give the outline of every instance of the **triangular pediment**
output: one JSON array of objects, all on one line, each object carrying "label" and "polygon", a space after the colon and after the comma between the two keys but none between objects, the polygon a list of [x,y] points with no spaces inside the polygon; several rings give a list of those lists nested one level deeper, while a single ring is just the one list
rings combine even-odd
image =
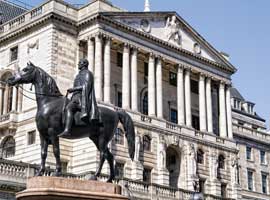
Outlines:
[{"label": "triangular pediment", "polygon": [[110,19],[112,19],[127,26],[131,27],[146,34],[149,34],[170,44],[188,51],[195,55],[200,56],[214,62],[221,63],[229,68],[233,71],[235,71],[235,68],[216,50],[204,39],[189,25],[179,16],[173,12],[120,12],[118,13],[107,13],[107,15],[110,15]]}]

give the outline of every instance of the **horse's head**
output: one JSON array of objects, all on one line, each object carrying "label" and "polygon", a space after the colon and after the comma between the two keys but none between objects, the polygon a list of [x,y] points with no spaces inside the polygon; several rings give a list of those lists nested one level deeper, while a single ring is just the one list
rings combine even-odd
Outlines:
[{"label": "horse's head", "polygon": [[36,66],[33,63],[29,62],[28,62],[26,67],[21,70],[17,72],[11,77],[7,80],[8,85],[13,86],[17,84],[32,83],[34,79]]}]

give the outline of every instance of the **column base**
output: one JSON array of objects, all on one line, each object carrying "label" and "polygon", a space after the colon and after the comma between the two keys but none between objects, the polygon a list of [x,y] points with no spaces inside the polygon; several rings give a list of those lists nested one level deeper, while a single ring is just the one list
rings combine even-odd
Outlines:
[{"label": "column base", "polygon": [[161,185],[168,186],[169,186],[169,173],[167,169],[163,168],[164,169],[158,169],[158,172],[157,183]]},{"label": "column base", "polygon": [[241,191],[241,187],[237,184],[234,184],[233,183],[232,188],[231,198],[236,199],[242,199]]},{"label": "column base", "polygon": [[221,183],[216,179],[212,180],[210,180],[210,187],[208,191],[209,191],[209,194],[216,195],[216,196],[220,196],[221,194]]},{"label": "column base", "polygon": [[143,180],[143,165],[138,161],[133,161],[131,165],[132,170],[131,177],[134,180]]}]

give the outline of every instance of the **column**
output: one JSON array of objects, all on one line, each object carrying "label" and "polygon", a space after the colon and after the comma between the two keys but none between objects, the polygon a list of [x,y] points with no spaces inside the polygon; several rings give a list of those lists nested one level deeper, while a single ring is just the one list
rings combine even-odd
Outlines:
[{"label": "column", "polygon": [[96,49],[95,54],[95,69],[94,73],[95,89],[96,99],[100,101],[102,100],[102,39],[100,35],[96,35],[98,36],[95,36]]},{"label": "column", "polygon": [[4,92],[4,101],[3,110],[3,114],[7,114],[8,102],[8,98],[9,88],[6,84]]},{"label": "column", "polygon": [[231,105],[231,101],[230,86],[227,86],[226,91],[226,103],[227,119],[227,123],[228,133],[228,137],[232,139],[233,138],[232,125],[232,118]]},{"label": "column", "polygon": [[138,74],[137,74],[138,69],[137,65],[138,65],[137,57],[138,51],[136,47],[134,47],[132,51],[131,60],[131,90],[132,94],[131,98],[132,110],[137,111],[138,111],[138,82],[137,78]]},{"label": "column", "polygon": [[18,112],[21,112],[22,110],[22,105],[23,101],[22,103],[23,99],[23,90],[20,88],[18,88]]},{"label": "column", "polygon": [[190,82],[190,69],[186,69],[185,74],[185,102],[186,118],[186,125],[191,127],[192,125],[191,121],[192,123],[191,107],[191,99]]},{"label": "column", "polygon": [[130,64],[129,60],[130,54],[130,49],[128,44],[124,44],[123,57],[122,77],[122,107],[126,109],[130,109]]},{"label": "column", "polygon": [[111,103],[111,38],[107,38],[105,43],[104,56],[104,102],[109,103]]},{"label": "column", "polygon": [[205,93],[206,95],[205,90],[205,75],[201,73],[200,75],[199,82],[199,107],[200,123],[200,131],[206,131],[206,106]]},{"label": "column", "polygon": [[78,67],[77,66],[79,62],[80,58],[80,40],[77,41],[76,54],[76,65],[75,70],[77,75],[78,69]]},{"label": "column", "polygon": [[156,99],[157,103],[157,117],[162,118],[163,118],[163,93],[162,76],[162,62],[161,58],[158,58],[157,62],[156,75],[156,95],[157,101]]},{"label": "column", "polygon": [[184,83],[183,68],[180,64],[178,67],[177,76],[177,101],[178,119],[178,124],[180,125],[184,125],[185,123],[185,108],[184,101],[185,103],[184,94]]},{"label": "column", "polygon": [[13,111],[13,112],[18,110],[16,109],[17,103],[17,89],[18,88],[14,87],[12,89],[12,107],[11,111]]},{"label": "column", "polygon": [[87,58],[89,62],[89,70],[93,73],[94,73],[95,59],[95,53],[94,49],[95,50],[94,48],[95,42],[92,37],[89,37],[88,40],[88,47]]},{"label": "column", "polygon": [[220,110],[219,115],[219,121],[220,137],[225,137],[227,136],[226,121],[226,116],[225,99],[225,86],[224,82],[221,82],[219,86],[219,112]]},{"label": "column", "polygon": [[0,87],[0,114],[1,116],[3,111],[2,109],[3,107],[2,108],[3,100],[2,102],[3,98],[3,89],[1,85]]},{"label": "column", "polygon": [[211,85],[211,78],[209,77],[207,77],[206,82],[206,96],[207,118],[207,124],[208,132],[213,133],[213,127],[212,106],[212,102]]},{"label": "column", "polygon": [[156,106],[156,102],[155,88],[155,58],[153,54],[151,53],[149,57],[148,74],[148,115],[151,116],[155,116],[156,114],[155,110]]}]

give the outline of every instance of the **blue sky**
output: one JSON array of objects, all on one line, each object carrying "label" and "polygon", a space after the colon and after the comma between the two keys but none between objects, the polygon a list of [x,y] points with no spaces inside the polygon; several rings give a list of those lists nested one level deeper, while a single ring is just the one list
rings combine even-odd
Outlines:
[{"label": "blue sky", "polygon": [[[270,56],[270,28],[269,24],[270,18],[270,11],[269,13],[270,4],[269,0],[252,1],[242,0],[188,0],[150,0],[151,10],[156,11],[175,11],[181,16],[203,36],[208,41],[219,51],[223,51],[229,54],[231,63],[238,69],[237,73],[233,76],[233,84],[247,100],[256,103],[255,109],[259,115],[266,119],[268,126],[270,119]],[[110,0],[113,4],[130,11],[143,11],[144,0]],[[20,0],[32,5],[38,5],[43,0]],[[69,0],[68,2],[75,4],[86,3],[90,0]]]}]

